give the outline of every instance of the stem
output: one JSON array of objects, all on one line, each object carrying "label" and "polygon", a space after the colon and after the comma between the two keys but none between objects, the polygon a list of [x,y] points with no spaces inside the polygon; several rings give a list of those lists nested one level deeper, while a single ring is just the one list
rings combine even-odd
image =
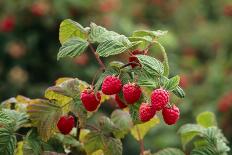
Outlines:
[{"label": "stem", "polygon": [[141,65],[138,63],[134,62],[130,62],[120,67],[120,69],[124,68],[133,64],[136,65]]},{"label": "stem", "polygon": [[76,136],[76,138],[79,142],[80,132],[81,128],[79,126],[79,121],[77,121],[76,130],[77,128]]},{"label": "stem", "polygon": [[138,135],[140,147],[140,155],[144,155],[144,142],[142,138],[141,137],[140,132],[138,127],[136,125],[136,128]]},{"label": "stem", "polygon": [[104,64],[101,60],[99,56],[96,52],[92,45],[92,44],[89,43],[89,46],[92,52],[95,56],[96,59],[101,67],[101,68],[105,70],[105,68],[106,68]]}]

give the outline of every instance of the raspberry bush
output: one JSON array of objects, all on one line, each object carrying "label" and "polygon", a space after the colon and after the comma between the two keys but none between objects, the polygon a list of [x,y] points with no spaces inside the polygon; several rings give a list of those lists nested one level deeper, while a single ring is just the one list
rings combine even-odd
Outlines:
[{"label": "raspberry bush", "polygon": [[[160,115],[163,115],[164,123],[171,125],[175,124],[181,116],[181,109],[171,101],[174,96],[181,98],[185,96],[183,89],[179,86],[180,78],[178,75],[174,76],[169,76],[169,69],[168,58],[164,48],[159,42],[159,38],[166,34],[166,31],[156,31],[142,30],[134,31],[130,37],[128,37],[106,29],[93,23],[89,27],[85,27],[74,21],[67,19],[62,22],[60,26],[59,37],[61,47],[57,56],[58,60],[68,57],[74,58],[79,56],[84,52],[91,51],[95,56],[99,64],[99,68],[90,84],[83,79],[73,78],[60,78],[56,81],[54,86],[47,88],[43,99],[31,99],[20,95],[5,101],[1,104],[0,119],[0,154],[6,155],[17,154],[49,154],[57,153],[64,154],[88,154],[121,155],[123,150],[121,141],[129,132],[140,144],[140,154],[152,154],[144,148],[143,139],[148,131],[160,122]],[[216,153],[225,153],[229,150],[226,145],[226,141],[215,125],[213,119],[212,115],[208,113],[198,117],[198,121],[200,125],[192,126],[194,128],[188,128],[188,125],[182,127],[180,130],[184,146],[191,140],[188,136],[192,137],[197,136],[196,131],[203,138],[207,138],[209,131],[219,135],[214,142],[223,137],[220,143],[225,147],[217,148]],[[110,99],[114,99],[118,105],[119,109],[114,109],[110,116],[98,114],[99,109],[103,103]],[[106,64],[102,59],[106,60],[108,57],[115,58],[112,56],[127,52],[128,56],[128,62],[111,61]],[[163,57],[162,61],[151,56],[150,49],[154,46],[158,46]],[[156,153],[156,155],[169,154],[184,154],[181,150],[177,149],[169,148]],[[211,145],[207,145],[204,142],[205,146],[201,145],[205,150],[200,147],[193,150],[193,154],[197,152],[203,152],[208,149],[216,149]],[[210,119],[213,123],[208,124],[203,119]],[[27,132],[21,132],[22,127]]]}]

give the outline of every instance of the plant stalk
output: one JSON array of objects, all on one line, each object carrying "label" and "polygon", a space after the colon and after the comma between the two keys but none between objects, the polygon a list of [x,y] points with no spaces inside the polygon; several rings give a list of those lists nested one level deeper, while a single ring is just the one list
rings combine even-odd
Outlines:
[{"label": "plant stalk", "polygon": [[93,44],[89,44],[89,46],[92,52],[95,56],[96,59],[103,70],[105,70],[105,68],[106,68],[104,64],[97,53],[96,52],[92,45]]}]

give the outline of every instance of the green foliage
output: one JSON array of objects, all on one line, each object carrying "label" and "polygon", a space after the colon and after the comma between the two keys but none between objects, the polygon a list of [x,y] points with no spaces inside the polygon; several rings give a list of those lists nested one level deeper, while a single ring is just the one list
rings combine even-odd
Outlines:
[{"label": "green foliage", "polygon": [[161,150],[154,154],[152,155],[185,155],[184,152],[183,152],[180,150],[176,148],[167,148],[162,150]]},{"label": "green foliage", "polygon": [[72,38],[63,43],[62,47],[59,50],[59,54],[58,52],[57,59],[59,60],[61,58],[66,57],[70,57],[72,58],[78,56],[84,52],[88,46],[90,44],[87,41],[79,38]]},{"label": "green foliage", "polygon": [[[226,155],[227,153],[230,149],[227,145],[228,142],[222,133],[220,129],[218,129],[215,125],[215,117],[212,113],[208,112],[203,112],[205,113],[202,113],[197,116],[197,120],[198,124],[188,124],[184,125],[180,128],[178,132],[181,136],[182,144],[185,150],[187,143],[189,146],[190,142],[194,142],[194,148],[191,153],[191,155],[195,155],[199,154],[199,155],[203,154],[206,155],[211,154],[215,155],[224,154]],[[209,121],[210,122],[201,121],[204,119]]]},{"label": "green foliage", "polygon": [[171,91],[175,90],[178,86],[179,84],[180,78],[177,74],[177,76],[175,76],[170,79],[165,83],[164,88],[167,90]]},{"label": "green foliage", "polygon": [[13,155],[14,153],[14,151],[16,147],[17,139],[16,141],[16,136],[14,134],[14,130],[12,128],[8,127],[9,128],[0,128],[0,154],[7,155]]},{"label": "green foliage", "polygon": [[177,86],[176,89],[173,90],[173,92],[177,97],[184,98],[185,97],[185,93],[183,89],[179,86]]}]

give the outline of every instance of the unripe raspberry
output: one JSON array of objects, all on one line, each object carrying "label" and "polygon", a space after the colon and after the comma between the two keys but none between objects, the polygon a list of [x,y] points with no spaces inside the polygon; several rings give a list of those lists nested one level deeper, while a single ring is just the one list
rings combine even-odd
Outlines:
[{"label": "unripe raspberry", "polygon": [[111,95],[119,93],[122,87],[122,84],[119,78],[115,76],[108,76],[103,80],[102,87],[102,92],[107,95]]},{"label": "unripe raspberry", "polygon": [[[129,62],[134,62],[134,63],[137,63],[137,64],[131,64],[131,66],[133,68],[141,64],[139,62],[138,58],[135,56],[139,54],[145,54],[145,51],[135,50],[132,52],[132,55],[129,57]],[[137,65],[138,64],[138,65]]]},{"label": "unripe raspberry", "polygon": [[143,103],[140,105],[139,112],[139,117],[142,122],[146,122],[150,120],[152,118],[153,118],[156,112],[152,107],[152,106],[147,103]]},{"label": "unripe raspberry", "polygon": [[94,90],[92,89],[84,89],[86,90],[82,91],[81,96],[81,100],[84,106],[87,111],[95,111],[100,103],[101,97],[100,93],[98,91],[96,96],[95,97]]},{"label": "unripe raspberry", "polygon": [[129,84],[125,84],[123,87],[123,94],[125,101],[129,104],[133,104],[140,99],[142,93],[141,89],[137,84],[133,83],[127,83]]},{"label": "unripe raspberry", "polygon": [[179,113],[179,108],[174,105],[170,108],[171,107],[164,107],[164,109],[162,111],[163,118],[166,124],[171,125],[175,124],[177,122],[179,118],[180,112]]},{"label": "unripe raspberry", "polygon": [[127,106],[120,98],[118,94],[115,95],[115,100],[117,104],[120,109],[126,108]]},{"label": "unripe raspberry", "polygon": [[165,90],[161,88],[159,89],[157,89],[152,92],[151,97],[151,103],[153,107],[156,111],[162,110],[167,104],[169,101],[169,95],[168,91]]},{"label": "unripe raspberry", "polygon": [[61,116],[57,124],[57,126],[60,132],[65,135],[70,133],[70,132],[74,126],[75,125],[75,121],[73,116]]}]

